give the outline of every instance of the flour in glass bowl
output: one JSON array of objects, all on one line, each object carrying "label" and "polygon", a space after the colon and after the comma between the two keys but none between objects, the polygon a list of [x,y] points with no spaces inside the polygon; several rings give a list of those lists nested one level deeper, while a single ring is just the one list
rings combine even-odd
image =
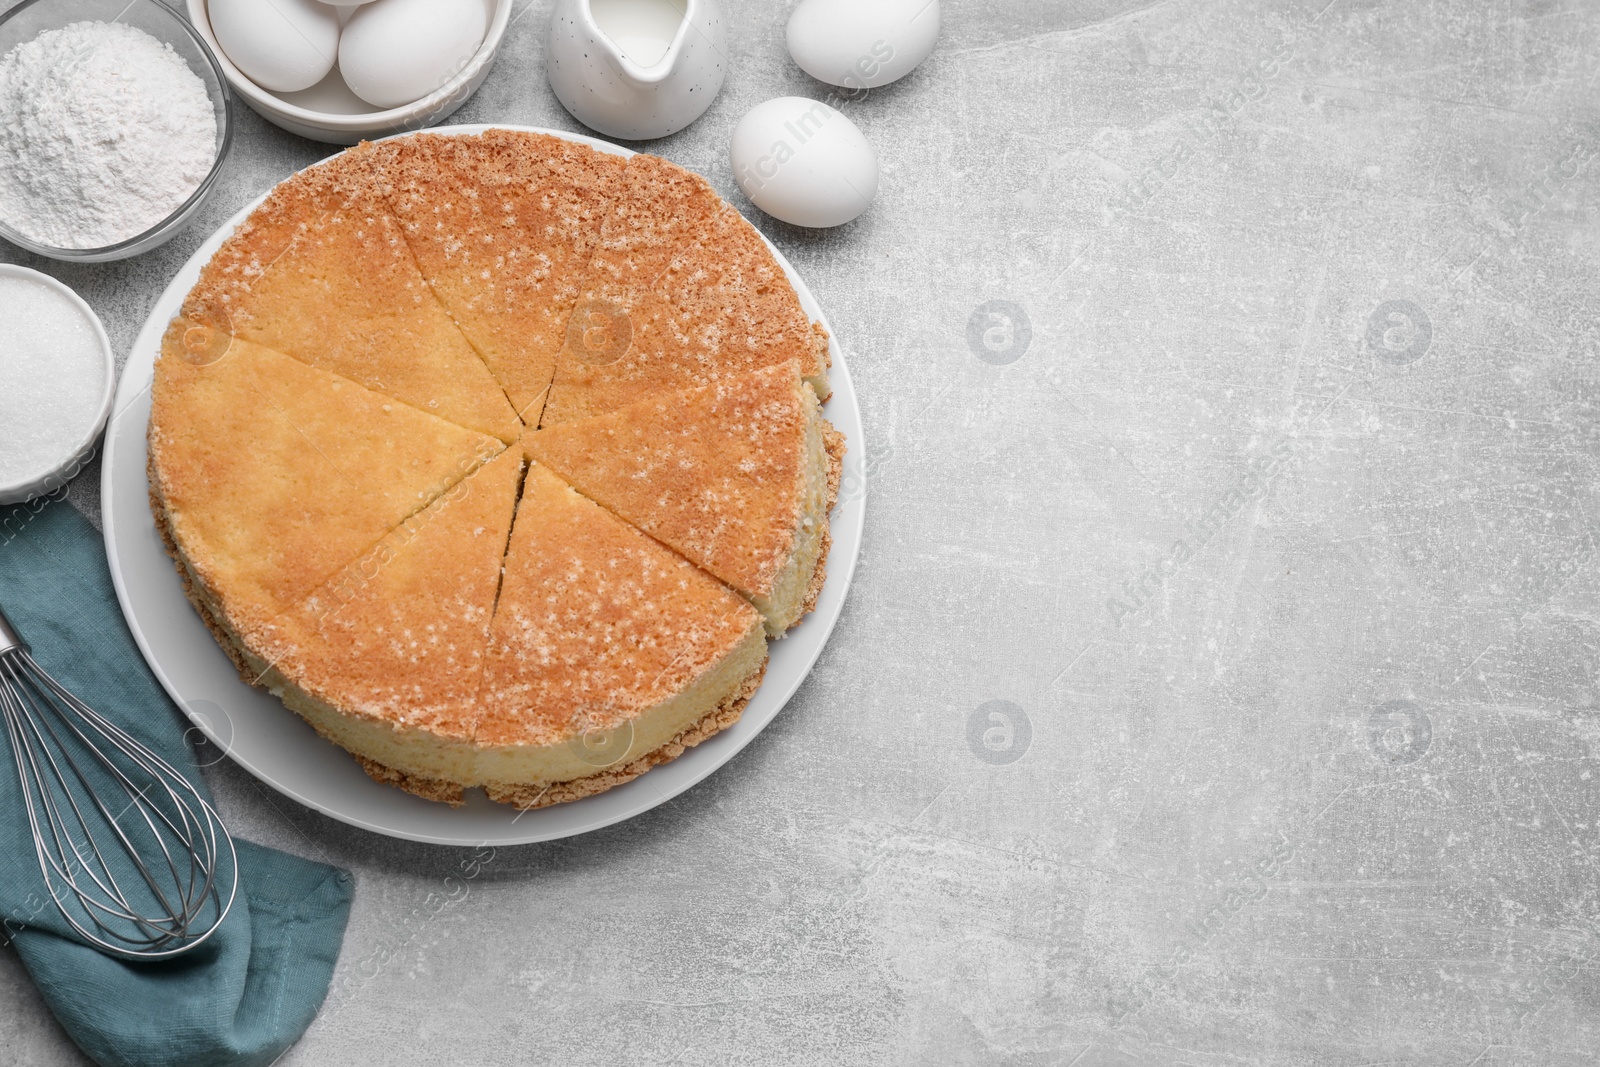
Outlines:
[{"label": "flour in glass bowl", "polygon": [[215,159],[217,129],[214,111],[204,83],[175,51],[146,32],[126,24],[85,21],[46,31],[10,50],[0,61],[0,221],[35,243],[66,249],[98,248],[138,236],[172,214],[204,180]]}]

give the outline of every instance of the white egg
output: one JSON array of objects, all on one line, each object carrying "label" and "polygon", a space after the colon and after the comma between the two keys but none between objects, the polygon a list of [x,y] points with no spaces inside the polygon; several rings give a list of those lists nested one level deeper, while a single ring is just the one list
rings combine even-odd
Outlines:
[{"label": "white egg", "polygon": [[349,88],[364,101],[382,109],[396,107],[415,101],[437,90],[465,68],[484,40],[488,19],[484,0],[376,0],[359,8],[345,26],[339,48],[340,70]]},{"label": "white egg", "polygon": [[849,222],[867,209],[878,187],[879,171],[876,153],[861,131],[845,116],[830,106],[804,97],[783,97],[764,102],[745,114],[732,132],[731,157],[736,181],[747,196],[762,210],[786,222],[805,227],[830,227]]},{"label": "white egg", "polygon": [[909,73],[931,53],[940,28],[939,0],[802,0],[787,23],[787,45],[792,56],[802,69],[822,82],[855,90],[877,87],[891,83]]},{"label": "white egg", "polygon": [[338,55],[340,32],[337,9],[314,0],[209,0],[208,15],[213,33],[228,59],[255,84],[272,92],[289,92],[308,88],[321,80],[333,67]]}]

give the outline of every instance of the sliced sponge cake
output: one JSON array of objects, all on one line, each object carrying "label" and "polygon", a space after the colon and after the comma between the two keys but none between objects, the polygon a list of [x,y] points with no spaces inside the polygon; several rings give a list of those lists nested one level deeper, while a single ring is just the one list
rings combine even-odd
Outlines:
[{"label": "sliced sponge cake", "polygon": [[540,426],[613,411],[653,394],[710,384],[731,375],[795,359],[819,396],[827,397],[827,335],[809,320],[775,258],[758,233],[700,177],[656,156],[632,156],[613,190],[612,204],[560,357]]},{"label": "sliced sponge cake", "polygon": [[426,278],[496,377],[526,423],[536,424],[544,405],[556,361],[610,203],[610,187],[625,166],[621,157],[546,135],[491,130],[477,136],[424,134],[401,140],[381,158],[380,170],[389,201]]},{"label": "sliced sponge cake", "polygon": [[816,396],[794,360],[768,368],[726,378],[712,385],[652,397],[613,412],[526,433],[522,442],[529,456],[548,467],[583,493],[745,594],[764,615],[769,634],[780,634],[799,619],[826,550],[831,481],[836,487],[842,443],[823,417]]},{"label": "sliced sponge cake", "polygon": [[[375,776],[389,780],[395,767],[440,769],[440,749],[469,748],[478,717],[477,699],[505,548],[517,502],[523,464],[519,452],[508,450],[456,485],[310,594],[301,605],[277,619],[254,654],[262,658],[263,683],[331,740],[358,756]],[[459,800],[459,786],[425,791],[434,799]]]},{"label": "sliced sponge cake", "polygon": [[419,134],[356,147],[287,180],[237,229],[205,267],[165,340],[152,385],[149,449],[152,511],[192,602],[248,681],[268,688],[376,778],[431,799],[460,804],[469,788],[523,809],[574,800],[622,784],[736,723],[764,676],[768,644],[812,608],[823,580],[843,443],[818,405],[827,390],[827,335],[807,318],[773,251],[701,178],[654,156],[621,157],[529,130],[463,135]]},{"label": "sliced sponge cake", "polygon": [[329,373],[250,342],[233,339],[221,359],[199,367],[186,358],[180,330],[170,330],[155,372],[149,439],[151,494],[157,519],[201,613],[229,630],[236,646],[251,647],[271,622],[451,486],[505,449],[497,439],[459,427]]},{"label": "sliced sponge cake", "polygon": [[653,755],[691,735],[709,717],[736,718],[765,664],[766,645],[759,613],[716,580],[582,496],[536,463],[528,470],[510,546],[486,664],[476,741],[480,751],[477,776],[494,798],[525,806],[538,806],[606,788],[647,768]]},{"label": "sliced sponge cake", "polygon": [[376,191],[373,145],[343,153],[282,182],[220,248],[185,301],[184,314],[190,320],[273,348],[466,427],[513,441],[522,427],[504,393],[422,277],[400,229]]}]

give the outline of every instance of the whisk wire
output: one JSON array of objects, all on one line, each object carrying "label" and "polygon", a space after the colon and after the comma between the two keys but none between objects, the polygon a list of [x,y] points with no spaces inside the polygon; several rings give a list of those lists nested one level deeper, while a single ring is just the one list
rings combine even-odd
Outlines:
[{"label": "whisk wire", "polygon": [[[101,915],[122,919],[144,928],[159,939],[166,932],[151,924],[136,912],[112,870],[105,868],[105,882],[79,845],[78,837],[66,823],[53,790],[41,789],[41,802],[49,816],[47,824],[63,862],[48,854],[42,857],[59,877],[78,893],[89,916],[103,932],[112,933],[112,929],[101,922]],[[141,856],[118,824],[121,813],[114,817],[97,793],[90,796],[105,823],[116,836],[145,883],[162,907],[171,910],[171,905],[157,880],[153,877]],[[93,827],[71,792],[64,793],[90,854],[98,854],[101,846],[95,838]],[[80,782],[88,783],[88,776],[64,747],[59,736],[47,721],[29,721],[29,726],[41,742],[40,725],[63,750],[63,756]],[[78,867],[92,880],[105,896],[120,906],[111,907],[86,894],[86,888],[77,882]],[[64,780],[53,752],[45,747],[44,754],[59,780]],[[118,769],[106,760],[101,764],[126,787],[127,782]],[[68,847],[77,863],[65,862]],[[72,729],[80,740],[88,742],[80,730]],[[166,853],[165,845],[156,837],[157,845]]]},{"label": "whisk wire", "polygon": [[[39,788],[39,803],[46,813],[46,825],[56,846],[56,853],[41,853],[41,858],[49,862],[55,873],[75,889],[81,889],[76,880],[78,867],[90,877],[101,890],[125,903],[125,899],[116,885],[114,872],[107,871],[107,877],[113,884],[109,887],[102,882],[80,847],[78,838],[63,816],[55,790]],[[49,764],[55,780],[66,781],[55,753],[59,750],[79,781],[88,781],[85,772],[72,757],[48,720],[29,716],[22,721],[23,728],[32,733],[35,744],[24,747],[36,783],[43,783],[45,779],[38,762],[41,753]],[[66,792],[61,796],[71,809],[78,828],[91,852],[96,846],[93,829],[72,793]],[[97,794],[91,794],[90,799],[108,824],[115,825],[106,807]],[[56,861],[54,857],[59,854],[64,859],[69,848],[77,865]],[[49,734],[55,748],[45,745],[41,730]],[[34,790],[29,790],[24,796],[31,801]],[[73,729],[74,734],[83,739],[81,731]]]},{"label": "whisk wire", "polygon": [[[68,924],[90,944],[132,958],[167,958],[189,950],[208,939],[229,913],[237,892],[237,858],[232,841],[214,810],[182,772],[63,687],[37,664],[0,612],[0,710],[13,751],[35,853],[48,892]],[[119,794],[125,804],[114,813],[107,797]],[[231,872],[225,877],[219,869],[225,860]]]},{"label": "whisk wire", "polygon": [[[102,769],[111,775],[132,799],[122,810],[113,815],[98,793],[91,793],[91,798],[105,822],[121,843],[148,887],[165,908],[171,907],[160,884],[148,869],[142,856],[121,828],[120,819],[130,808],[136,809],[143,819],[153,839],[162,852],[174,881],[180,878],[175,862],[163,839],[150,820],[150,809],[137,803],[150,786],[139,787],[96,747],[75,722],[68,720],[64,723],[85,747],[96,755]],[[125,735],[116,739],[104,729],[97,714],[56,684],[50,687],[107,740],[120,745],[133,740]],[[34,728],[42,725],[47,730],[80,781],[87,783],[88,777],[55,732],[48,719],[39,719]],[[153,777],[152,784],[160,784],[173,802],[177,799],[165,782],[155,775],[138,751],[127,751],[128,757]],[[72,794],[67,792],[66,797],[91,848],[95,846],[92,828],[84,818]],[[155,815],[188,845],[193,844],[186,831],[176,827],[161,809],[156,808]],[[126,898],[115,881],[115,873],[107,869],[107,875],[115,889],[115,897],[128,908]],[[104,891],[107,887],[95,876],[93,867],[85,865],[85,869]],[[82,863],[83,857],[69,833],[75,855]],[[54,765],[54,755],[46,748],[46,754]],[[169,766],[166,772],[176,774]],[[46,676],[45,683],[54,682]]]},{"label": "whisk wire", "polygon": [[[103,881],[84,849],[93,855],[100,849],[91,823],[70,791],[63,792],[58,799],[57,790],[44,787],[47,780],[39,764],[40,752],[49,764],[55,782],[66,781],[53,749],[44,743],[42,731],[47,732],[79,781],[87,783],[86,775],[64,746],[47,719],[25,718],[21,726],[33,734],[34,745],[25,744],[18,750],[26,753],[35,787],[25,790],[24,796],[30,810],[30,822],[35,830],[36,850],[49,886],[52,872],[77,894],[89,918],[102,932],[112,932],[100,917],[122,918],[148,930],[109,868]],[[87,893],[87,887],[77,882],[80,871],[93,881],[102,894],[118,906],[109,906]],[[55,848],[53,852],[46,849],[46,838],[39,830],[37,813],[33,801],[37,789],[39,806],[45,813],[45,827]],[[106,824],[116,828],[108,809],[96,794],[89,795]],[[68,822],[61,807],[62,798],[70,808],[85,845],[79,843],[80,836]],[[81,933],[88,934],[69,912],[66,916]],[[143,866],[142,859],[130,850],[129,854],[137,868]],[[83,740],[82,732],[74,728],[73,733]],[[131,844],[120,834],[125,846]],[[27,678],[18,683],[26,686]]]},{"label": "whisk wire", "polygon": [[[65,781],[56,753],[67,762],[77,780],[86,781],[86,776],[49,721],[40,714],[41,709],[31,690],[31,679],[13,673],[12,679],[17,688],[14,695],[21,701],[26,699],[34,715],[24,715],[19,726],[32,735],[32,745],[26,735],[18,751],[26,755],[33,782],[42,783],[46,780],[39,762],[41,756],[49,763],[54,781]],[[69,848],[78,864],[104,892],[116,892],[102,883],[80,849],[77,836],[65,822],[55,790],[40,788],[38,802],[46,813],[46,825],[56,846],[55,854],[41,853],[41,858],[49,862],[57,875],[77,889],[75,865],[55,862],[54,855],[65,857]],[[94,844],[93,829],[72,793],[66,792],[61,797],[71,809],[78,827],[91,849]],[[100,811],[103,818],[110,824],[109,812],[97,794],[91,793],[89,798]],[[34,790],[30,789],[23,794],[31,809]],[[65,724],[83,741],[82,733],[69,722]],[[54,746],[45,744],[44,733],[48,733]],[[42,839],[35,847],[43,847]]]}]

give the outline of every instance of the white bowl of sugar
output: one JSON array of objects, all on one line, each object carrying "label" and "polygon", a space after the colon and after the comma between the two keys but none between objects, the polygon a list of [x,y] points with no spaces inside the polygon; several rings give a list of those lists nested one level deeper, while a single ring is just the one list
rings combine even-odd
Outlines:
[{"label": "white bowl of sugar", "polygon": [[0,263],[0,337],[6,337],[4,358],[0,358],[0,504],[18,503],[60,490],[89,462],[109,416],[115,383],[115,365],[109,339],[97,315],[74,291],[51,276],[20,266]]}]

